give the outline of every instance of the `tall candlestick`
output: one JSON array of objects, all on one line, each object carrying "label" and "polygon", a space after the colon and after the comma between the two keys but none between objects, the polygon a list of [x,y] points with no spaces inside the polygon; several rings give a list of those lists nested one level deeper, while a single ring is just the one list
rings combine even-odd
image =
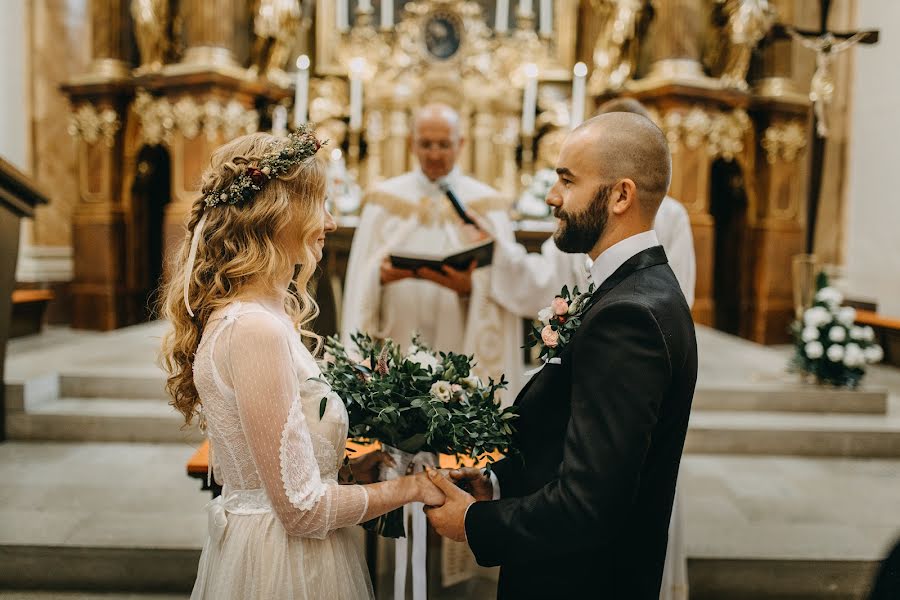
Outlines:
[{"label": "tall candlestick", "polygon": [[550,36],[552,32],[553,4],[552,0],[541,0],[540,7],[540,14],[539,33],[543,36]]},{"label": "tall candlestick", "polygon": [[336,18],[336,26],[339,31],[343,32],[349,30],[349,8],[348,4],[349,0],[336,0],[336,6],[335,10]]},{"label": "tall candlestick", "polygon": [[272,134],[279,137],[285,136],[287,132],[287,108],[282,105],[278,105],[273,109],[272,130]]},{"label": "tall candlestick", "polygon": [[533,7],[532,4],[532,0],[519,0],[519,13],[526,15],[531,15]]},{"label": "tall candlestick", "polygon": [[382,29],[388,29],[392,27],[393,23],[394,10],[393,5],[393,0],[381,0],[381,13],[380,24]]},{"label": "tall candlestick", "polygon": [[530,63],[524,67],[524,73],[526,77],[526,81],[524,90],[522,120],[522,133],[526,136],[534,136],[536,105],[538,86],[538,69],[537,65]]},{"label": "tall candlestick", "polygon": [[349,126],[352,131],[360,131],[362,124],[363,92],[363,82],[362,78],[365,67],[365,60],[358,57],[350,60],[350,121]]},{"label": "tall candlestick", "polygon": [[309,75],[310,60],[307,55],[301,55],[296,62],[297,69],[296,80],[294,106],[294,127],[296,128],[307,123],[308,105]]},{"label": "tall candlestick", "polygon": [[574,128],[581,124],[584,118],[585,98],[585,80],[587,72],[587,66],[582,62],[578,62],[573,69],[572,101],[571,108],[571,128]]},{"label": "tall candlestick", "polygon": [[497,0],[495,10],[495,26],[494,28],[496,33],[506,33],[508,29],[509,0]]}]

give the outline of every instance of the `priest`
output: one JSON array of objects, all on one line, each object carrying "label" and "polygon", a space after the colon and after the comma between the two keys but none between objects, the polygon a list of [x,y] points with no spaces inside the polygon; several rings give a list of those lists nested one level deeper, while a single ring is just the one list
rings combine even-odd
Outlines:
[{"label": "priest", "polygon": [[509,202],[491,187],[461,173],[455,164],[464,140],[460,131],[458,113],[444,104],[429,104],[415,113],[411,145],[419,166],[413,171],[375,184],[363,197],[363,209],[350,252],[346,278],[341,331],[346,343],[353,331],[362,331],[381,338],[391,338],[405,347],[417,333],[432,349],[473,354],[478,364],[475,373],[485,380],[505,374],[511,385],[502,398],[507,404],[514,398],[520,385],[522,330],[519,319],[490,295],[492,267],[460,269],[445,267],[441,272],[430,269],[409,270],[393,268],[388,257],[390,253],[448,255],[474,241],[479,233],[467,226],[448,198],[452,194],[466,211],[478,215],[479,222],[495,240],[514,244],[514,232],[508,216]]}]

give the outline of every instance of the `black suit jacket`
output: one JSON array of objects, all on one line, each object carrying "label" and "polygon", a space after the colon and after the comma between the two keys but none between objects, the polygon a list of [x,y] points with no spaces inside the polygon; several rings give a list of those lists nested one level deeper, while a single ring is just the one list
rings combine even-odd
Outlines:
[{"label": "black suit jacket", "polygon": [[516,400],[520,412],[515,440],[521,455],[499,461],[494,467],[503,497],[500,501],[474,503],[466,515],[467,540],[481,566],[502,565],[498,597],[511,599],[579,597],[658,600],[674,493],[697,374],[696,338],[691,314],[661,245],[640,252],[626,262],[595,291],[595,301],[560,357],[561,364],[547,364],[524,388]]}]

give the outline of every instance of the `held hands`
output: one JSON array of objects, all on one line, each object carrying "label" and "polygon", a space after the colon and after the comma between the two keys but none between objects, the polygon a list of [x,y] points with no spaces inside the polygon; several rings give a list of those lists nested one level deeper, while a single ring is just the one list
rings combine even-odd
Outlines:
[{"label": "held hands", "polygon": [[446,496],[441,507],[426,506],[425,510],[429,522],[440,535],[460,542],[466,542],[465,521],[466,511],[470,505],[477,501],[473,496],[459,488],[441,472],[431,469],[427,469],[426,473],[431,482]]},{"label": "held hands", "polygon": [[449,476],[459,487],[473,496],[478,501],[489,501],[493,499],[493,485],[489,476],[483,473],[482,469],[467,467],[455,469],[449,471]]},{"label": "held hands", "polygon": [[411,476],[415,482],[417,499],[428,507],[435,507],[442,506],[445,502],[445,494],[440,487],[435,484],[427,471],[423,471]]}]

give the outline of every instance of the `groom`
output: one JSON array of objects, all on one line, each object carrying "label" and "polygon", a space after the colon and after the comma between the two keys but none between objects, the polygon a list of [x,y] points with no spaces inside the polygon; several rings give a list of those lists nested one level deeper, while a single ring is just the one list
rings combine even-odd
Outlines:
[{"label": "groom", "polygon": [[697,373],[696,338],[690,311],[651,224],[670,183],[671,161],[665,136],[650,120],[632,113],[608,113],[587,121],[569,135],[561,150],[557,167],[558,181],[546,197],[560,221],[554,239],[563,252],[588,253],[593,260],[590,277],[596,287],[591,306],[559,359],[548,364],[526,385],[516,400],[520,415],[515,442],[520,453],[496,463],[490,476],[472,468],[453,471],[451,477],[473,493],[465,492],[437,471],[429,472],[448,497],[443,507],[427,509],[430,522],[442,536],[467,541],[481,566],[502,565],[498,597],[511,599],[576,597],[658,600],[663,570],[670,516]]}]

